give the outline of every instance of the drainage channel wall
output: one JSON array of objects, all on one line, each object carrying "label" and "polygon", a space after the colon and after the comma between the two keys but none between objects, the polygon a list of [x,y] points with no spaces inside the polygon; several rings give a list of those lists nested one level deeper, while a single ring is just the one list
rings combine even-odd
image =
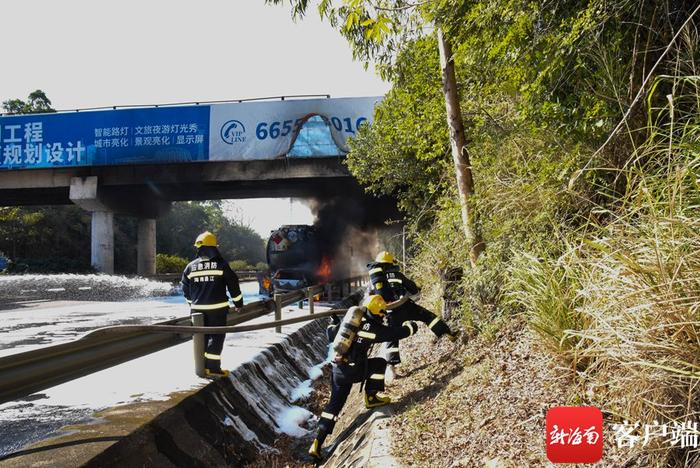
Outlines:
[{"label": "drainage channel wall", "polygon": [[86,463],[84,467],[122,467],[126,466],[177,467],[239,466],[254,460],[261,451],[268,450],[281,433],[296,435],[294,431],[303,432],[294,422],[306,420],[310,415],[305,409],[294,405],[294,401],[306,389],[310,390],[310,378],[320,375],[319,365],[325,360],[328,351],[325,329],[328,319],[319,319],[308,324],[233,371],[230,379],[218,379],[160,415],[125,438],[116,443]]}]

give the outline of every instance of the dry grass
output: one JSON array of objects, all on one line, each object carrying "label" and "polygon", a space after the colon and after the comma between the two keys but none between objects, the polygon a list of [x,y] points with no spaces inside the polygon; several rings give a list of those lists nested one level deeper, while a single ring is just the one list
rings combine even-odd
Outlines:
[{"label": "dry grass", "polygon": [[[590,318],[591,326],[574,333],[582,338],[581,352],[591,364],[585,372],[591,382],[591,393],[601,406],[623,419],[649,424],[656,420],[665,423],[697,421],[700,414],[700,253],[700,218],[688,216],[695,207],[675,208],[657,206],[636,211],[635,215],[608,225],[598,238],[581,248],[581,294],[587,298],[576,311]],[[700,461],[698,450],[684,450],[666,445],[662,450],[640,452],[639,459],[654,465],[689,466]]]},{"label": "dry grass", "polygon": [[[700,177],[699,99],[695,99],[695,108],[682,115],[678,109],[662,126],[649,128],[651,136],[647,144],[639,148],[620,176],[626,179],[628,191],[618,199],[614,209],[602,209],[596,214],[602,221],[588,226],[586,235],[570,234],[565,254],[556,260],[539,259],[523,255],[513,268],[508,288],[515,302],[526,310],[533,325],[556,355],[579,371],[578,376],[587,386],[584,398],[612,415],[613,420],[640,423],[636,435],[643,436],[643,426],[656,422],[670,425],[698,421],[700,414]],[[700,463],[700,449],[670,445],[667,438],[644,446],[639,442],[632,451],[632,461],[640,466],[693,466]],[[674,109],[661,109],[659,113],[671,114]]]},{"label": "dry grass", "polygon": [[407,466],[434,467],[472,467],[494,462],[498,466],[542,466],[547,462],[544,450],[544,415],[549,407],[570,403],[573,394],[570,390],[571,378],[555,367],[551,355],[537,349],[537,340],[527,328],[524,320],[516,319],[501,327],[492,341],[481,337],[458,348],[445,340],[433,346],[432,335],[425,331],[406,343],[405,362],[400,368],[402,376],[391,390],[392,395],[398,399],[397,414],[392,421],[394,452]]}]

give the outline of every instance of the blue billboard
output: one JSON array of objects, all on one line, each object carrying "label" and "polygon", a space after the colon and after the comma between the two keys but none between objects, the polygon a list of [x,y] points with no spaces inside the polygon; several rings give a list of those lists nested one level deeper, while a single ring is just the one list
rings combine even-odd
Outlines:
[{"label": "blue billboard", "polygon": [[363,123],[371,122],[374,106],[380,97],[291,100],[126,109],[64,113],[0,116],[0,170],[86,166],[270,159],[284,157],[340,156],[348,152],[347,139],[355,135]]},{"label": "blue billboard", "polygon": [[0,118],[0,169],[17,169],[116,164],[176,162],[207,160],[209,140],[209,117],[210,111],[208,106],[184,106],[186,107],[129,109],[125,110],[8,116]]}]

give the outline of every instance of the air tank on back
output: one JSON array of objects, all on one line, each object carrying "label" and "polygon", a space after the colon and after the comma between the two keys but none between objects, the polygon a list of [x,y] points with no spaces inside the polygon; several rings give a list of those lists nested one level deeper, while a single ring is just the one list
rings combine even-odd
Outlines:
[{"label": "air tank on back", "polygon": [[352,306],[347,311],[340,325],[333,342],[333,350],[339,355],[344,355],[349,349],[352,344],[354,338],[359,329],[362,322],[363,312],[363,308],[356,306]]}]

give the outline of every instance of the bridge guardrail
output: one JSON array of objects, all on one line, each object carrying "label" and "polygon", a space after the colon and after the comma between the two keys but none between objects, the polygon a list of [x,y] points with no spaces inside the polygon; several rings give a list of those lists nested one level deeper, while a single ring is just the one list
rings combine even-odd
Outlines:
[{"label": "bridge guardrail", "polygon": [[[89,336],[69,342],[11,355],[0,358],[0,404],[20,398],[80,377],[183,343],[192,339],[190,335],[147,333],[149,332],[129,332],[125,333],[107,333]],[[304,300],[322,292],[331,285],[313,285],[302,290],[276,295],[275,299],[256,301],[241,308],[238,313],[230,314],[226,325],[233,326],[259,317],[274,311],[276,321],[281,319],[281,308]],[[155,325],[191,326],[190,316],[155,323]],[[361,276],[340,281],[342,290],[346,289],[341,285],[361,282]],[[277,327],[275,331],[280,332],[282,327]]]}]

